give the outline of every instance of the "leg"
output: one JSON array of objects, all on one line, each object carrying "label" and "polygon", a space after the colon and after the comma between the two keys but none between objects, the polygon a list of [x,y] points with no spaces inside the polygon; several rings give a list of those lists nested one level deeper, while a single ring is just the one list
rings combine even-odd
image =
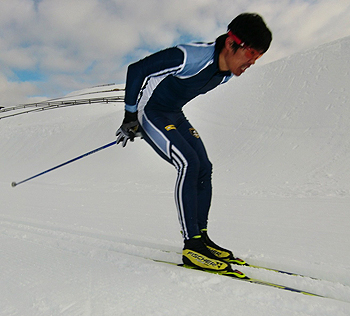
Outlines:
[{"label": "leg", "polygon": [[[206,228],[212,192],[211,181],[212,166],[208,159],[204,146],[198,135],[186,119],[182,112],[178,113],[172,113],[148,110],[146,105],[145,111],[139,114],[139,119],[142,133],[145,139],[161,157],[176,167],[178,174],[175,189],[175,199],[180,223],[185,241],[182,257],[185,264],[192,265],[202,268],[230,273],[235,273],[229,264],[221,260],[205,244],[203,238],[200,234],[200,230]],[[234,274],[240,278],[246,277],[241,272]]]},{"label": "leg", "polygon": [[197,184],[197,191],[198,225],[200,230],[207,228],[208,216],[211,203],[212,193],[212,184],[211,180],[212,170],[212,165],[208,158],[204,145],[196,130],[192,126],[184,117],[184,120],[178,125],[178,129],[181,134],[190,145],[195,151],[198,157],[200,166]]},{"label": "leg", "polygon": [[177,113],[154,111],[148,110],[147,105],[139,120],[141,125],[144,138],[156,151],[161,157],[175,166],[178,174],[175,187],[175,199],[179,218],[184,238],[189,239],[196,235],[199,235],[200,231],[198,224],[198,180],[201,170],[199,157],[195,150],[183,136],[177,126],[183,125],[183,122],[187,122],[182,112]]},{"label": "leg", "polygon": [[[200,169],[198,179],[197,195],[198,215],[198,224],[201,235],[201,239],[204,244],[215,256],[221,260],[237,264],[243,265],[246,263],[242,260],[234,257],[232,251],[221,247],[216,244],[208,237],[207,230],[208,215],[211,201],[212,193],[211,177],[212,171],[212,165],[209,160],[204,146],[198,134],[188,121],[185,119],[178,125],[178,129],[183,136],[196,152],[200,161]],[[203,253],[202,249],[201,253]]]}]

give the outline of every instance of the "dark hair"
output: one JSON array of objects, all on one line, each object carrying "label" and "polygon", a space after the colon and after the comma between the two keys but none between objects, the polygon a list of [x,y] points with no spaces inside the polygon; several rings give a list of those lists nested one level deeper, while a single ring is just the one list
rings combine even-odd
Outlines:
[{"label": "dark hair", "polygon": [[239,15],[234,19],[231,22],[228,26],[228,31],[230,31],[243,41],[247,45],[256,49],[263,52],[263,53],[267,51],[269,47],[272,40],[272,34],[266,25],[262,17],[257,14],[253,13],[244,13]]},{"label": "dark hair", "polygon": [[[215,47],[217,51],[221,52],[221,51],[225,45],[226,38],[228,37],[227,33],[225,34],[223,34],[218,37],[215,42]],[[236,49],[235,50],[236,52]]]}]

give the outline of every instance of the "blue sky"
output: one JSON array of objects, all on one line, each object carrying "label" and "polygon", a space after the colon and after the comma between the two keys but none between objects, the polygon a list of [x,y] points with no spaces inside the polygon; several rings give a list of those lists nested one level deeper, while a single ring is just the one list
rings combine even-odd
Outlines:
[{"label": "blue sky", "polygon": [[255,12],[261,14],[272,31],[274,38],[270,49],[266,55],[258,61],[257,66],[288,56],[296,52],[323,44],[350,35],[350,2],[346,0],[325,0],[317,1],[297,0],[289,1],[283,0],[251,1],[235,0],[180,0],[174,1],[162,0],[0,0],[0,105],[11,105],[39,99],[61,96],[68,92],[100,84],[124,82],[127,64],[160,49],[180,43],[194,41],[212,41],[219,35],[225,32],[228,24],[234,17],[243,12]]}]

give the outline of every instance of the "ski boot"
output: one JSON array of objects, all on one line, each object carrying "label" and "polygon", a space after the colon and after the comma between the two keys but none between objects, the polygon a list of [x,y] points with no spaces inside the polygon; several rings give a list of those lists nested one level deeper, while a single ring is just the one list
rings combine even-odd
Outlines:
[{"label": "ski boot", "polygon": [[207,229],[202,229],[201,232],[201,239],[202,241],[210,251],[211,252],[220,260],[233,264],[240,265],[246,265],[246,262],[243,260],[234,256],[232,252],[232,251],[229,250],[221,247],[214,243],[209,237],[207,231]]},{"label": "ski boot", "polygon": [[213,272],[224,275],[232,275],[238,278],[246,278],[245,274],[237,270],[233,270],[230,264],[224,261],[219,258],[209,250],[203,242],[201,235],[199,235],[185,241],[185,243],[182,254],[182,258],[184,265],[192,267],[196,269]]}]

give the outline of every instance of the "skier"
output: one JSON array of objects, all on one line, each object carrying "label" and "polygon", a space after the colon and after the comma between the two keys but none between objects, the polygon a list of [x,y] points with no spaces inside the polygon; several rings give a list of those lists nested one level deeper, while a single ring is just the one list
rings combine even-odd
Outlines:
[{"label": "skier", "polygon": [[[218,37],[214,43],[199,43],[180,45],[157,52],[135,63],[129,65],[127,73],[125,92],[125,117],[116,134],[118,143],[125,147],[128,141],[133,141],[136,136],[142,136],[162,158],[175,166],[177,170],[177,178],[175,188],[175,200],[184,241],[182,259],[184,264],[225,273],[235,273],[229,263],[244,263],[241,259],[235,258],[232,252],[215,244],[207,235],[208,216],[212,195],[212,186],[211,181],[212,165],[208,158],[204,145],[198,133],[186,118],[182,110],[183,106],[198,95],[203,94],[221,84],[226,83],[232,76],[239,76],[267,51],[272,39],[272,34],[259,14],[243,13],[236,17],[228,26],[228,32]],[[244,277],[243,273],[236,277]]]}]

